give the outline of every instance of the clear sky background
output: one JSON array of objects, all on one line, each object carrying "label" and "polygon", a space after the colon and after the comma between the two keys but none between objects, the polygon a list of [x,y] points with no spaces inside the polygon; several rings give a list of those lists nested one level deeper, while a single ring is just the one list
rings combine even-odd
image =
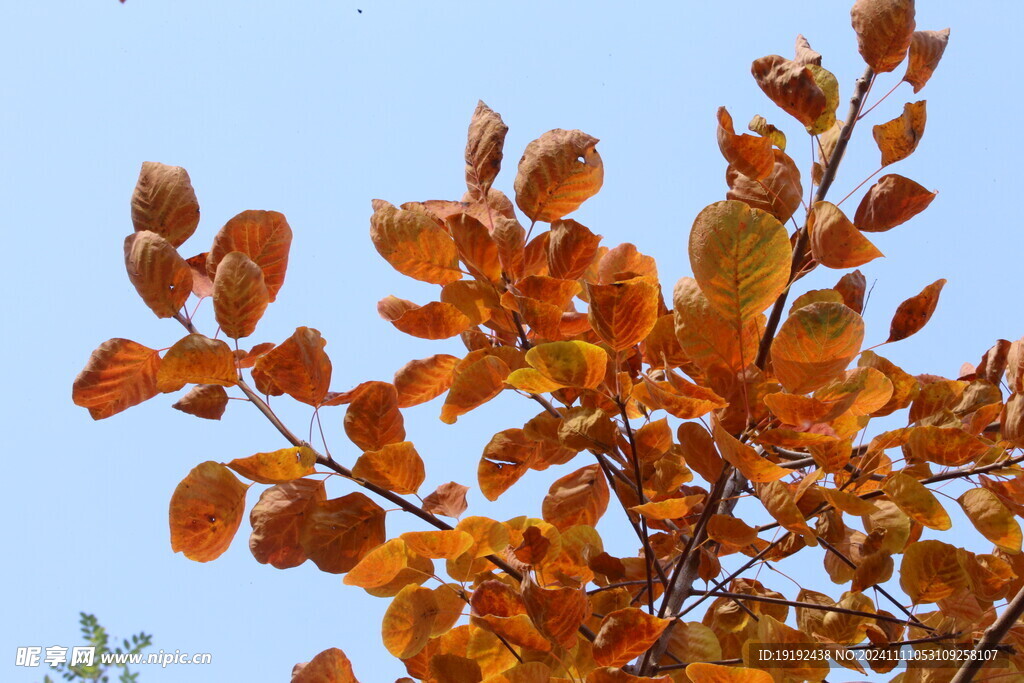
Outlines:
[{"label": "clear sky background", "polygon": [[[205,250],[225,220],[246,208],[283,211],[295,233],[287,282],[251,341],[282,341],[300,324],[320,329],[334,362],[334,390],[391,376],[406,360],[460,350],[459,344],[406,338],[377,316],[374,304],[389,293],[424,303],[436,290],[398,275],[375,253],[367,233],[371,198],[398,202],[462,196],[465,129],[478,98],[487,102],[510,125],[499,188],[509,193],[524,145],[551,128],[579,128],[597,137],[606,168],[604,189],[573,216],[614,245],[628,240],[657,258],[665,292],[689,270],[686,246],[689,227],[701,207],[724,198],[724,164],[715,141],[715,109],[726,104],[740,128],[758,112],[788,131],[791,151],[806,176],[810,146],[797,125],[763,96],[749,75],[750,61],[774,52],[791,58],[796,33],[803,33],[840,80],[843,117],[854,79],[863,71],[845,2],[709,3],[535,2],[499,3],[240,0],[53,0],[3,3],[0,13],[0,220],[6,253],[2,310],[4,500],[0,679],[40,681],[44,671],[13,667],[16,646],[78,644],[77,612],[94,612],[112,633],[153,632],[157,650],[213,653],[213,665],[191,669],[144,667],[141,681],[287,681],[292,666],[331,646],[345,649],[364,683],[393,680],[405,671],[380,645],[379,624],[386,604],[307,564],[284,572],[256,563],[247,549],[247,518],[230,550],[214,563],[198,564],[170,552],[166,508],[174,487],[199,461],[224,461],[282,447],[285,442],[250,406],[234,401],[220,424],[172,411],[173,396],[161,396],[100,423],[70,402],[71,382],[98,343],[124,336],[156,348],[169,346],[184,334],[176,322],[157,320],[135,294],[124,273],[121,241],[130,232],[129,199],[142,161],[151,160],[187,167],[202,206],[200,230],[182,249],[186,256]],[[882,341],[896,305],[939,277],[950,279],[932,322],[918,336],[879,351],[908,370],[955,376],[962,361],[976,362],[996,339],[1024,335],[1020,261],[1024,246],[1018,209],[1020,166],[1018,32],[1024,13],[1018,3],[919,2],[919,29],[953,28],[950,46],[934,78],[918,97],[905,84],[858,128],[831,198],[843,197],[879,165],[869,126],[897,116],[906,100],[928,99],[928,126],[916,155],[890,169],[941,192],[927,213],[873,240],[887,256],[862,268],[874,288],[867,311],[867,345]],[[452,479],[471,486],[469,514],[539,516],[541,495],[561,470],[530,474],[494,506],[475,491],[476,462],[490,434],[536,414],[532,404],[508,393],[450,427],[438,421],[439,401],[406,411],[407,432],[427,461],[425,492]],[[342,407],[323,412],[334,455],[349,465],[358,454],[341,431]],[[609,550],[626,556],[637,551],[621,525],[601,523]],[[294,431],[305,433],[309,410],[281,410]],[[830,286],[843,273],[827,270],[807,279],[805,287]],[[422,527],[395,513],[388,518],[389,534]],[[797,590],[778,575],[760,577],[790,596]],[[880,77],[872,102],[903,74]],[[820,565],[811,564],[801,582],[820,582]],[[332,496],[350,492],[344,482],[331,481]],[[983,545],[971,529],[957,539]],[[843,206],[851,215],[863,189]]]}]

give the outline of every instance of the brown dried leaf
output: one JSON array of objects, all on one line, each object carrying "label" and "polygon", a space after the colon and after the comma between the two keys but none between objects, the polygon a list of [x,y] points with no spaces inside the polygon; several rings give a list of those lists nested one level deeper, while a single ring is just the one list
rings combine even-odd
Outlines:
[{"label": "brown dried leaf", "polygon": [[939,31],[917,31],[913,33],[909,49],[909,62],[906,74],[903,80],[911,84],[914,88],[915,94],[923,88],[932,75],[942,57],[949,39],[950,28]]},{"label": "brown dried leaf", "polygon": [[343,573],[349,571],[371,550],[385,541],[385,511],[363,494],[356,492],[342,497],[324,501],[316,501],[308,508],[300,533],[300,542],[304,551],[320,570],[329,573]]},{"label": "brown dried leaf", "polygon": [[905,222],[927,208],[938,193],[930,192],[916,182],[896,174],[890,174],[884,176],[868,190],[858,207],[855,215],[854,222],[860,230],[870,232],[880,232],[888,230]]},{"label": "brown dried leaf", "polygon": [[349,660],[341,650],[336,648],[331,648],[318,654],[310,662],[296,665],[290,683],[359,683],[355,677]]},{"label": "brown dried leaf", "polygon": [[187,300],[192,288],[192,271],[188,264],[177,252],[173,245],[160,235],[149,231],[140,231],[128,236],[124,243],[124,259],[129,278],[139,295],[150,309],[160,318],[173,317]]},{"label": "brown dried leaf", "polygon": [[215,277],[213,298],[215,317],[223,332],[230,338],[237,339],[250,336],[255,330],[256,326],[270,302],[270,296],[262,269],[243,252],[230,252],[221,260]]},{"label": "brown dried leaf", "polygon": [[199,221],[199,205],[187,172],[184,168],[166,165],[156,162],[144,162],[131,200],[131,215],[135,231],[150,231],[162,236],[174,247],[180,246],[195,232]]},{"label": "brown dried leaf", "polygon": [[926,120],[926,102],[922,100],[914,103],[906,103],[902,115],[885,123],[874,126],[873,131],[874,138],[881,152],[881,166],[887,166],[910,156],[915,150],[924,132]]},{"label": "brown dried leaf", "polygon": [[827,104],[825,95],[807,66],[784,58],[778,55],[770,55],[754,61],[751,70],[756,82],[762,90],[773,102],[806,126],[812,126],[819,117],[825,112]]},{"label": "brown dried leaf", "polygon": [[481,198],[486,197],[489,189],[500,169],[503,156],[503,146],[508,127],[502,120],[501,116],[489,108],[483,101],[479,101],[473,114],[469,127],[467,145],[465,151],[465,178],[470,195]]},{"label": "brown dried leaf", "polygon": [[229,252],[238,251],[244,253],[262,269],[271,303],[275,300],[277,294],[284,282],[292,236],[292,231],[283,214],[275,211],[244,211],[228,221],[216,235],[207,259],[207,271],[214,278],[220,262]]},{"label": "brown dried leaf", "polygon": [[727,199],[741,201],[753,208],[768,212],[781,222],[787,222],[801,205],[802,191],[800,171],[793,160],[783,150],[773,150],[774,164],[772,172],[766,179],[759,181],[752,180],[732,167],[727,168],[726,181],[729,188],[726,195]]},{"label": "brown dried leaf", "polygon": [[576,210],[584,201],[598,192],[603,184],[603,162],[595,147],[599,140],[578,130],[568,130],[554,129],[528,144],[519,163],[518,173],[514,185],[517,206],[533,221],[553,222]]},{"label": "brown dried leaf", "polygon": [[902,302],[895,313],[890,326],[890,333],[886,343],[902,340],[914,334],[922,329],[930,319],[936,308],[941,290],[946,283],[946,279],[940,279],[926,287],[918,294]]},{"label": "brown dried leaf", "polygon": [[453,482],[449,482],[440,486],[432,493],[423,499],[423,509],[428,512],[454,518],[460,517],[467,510],[466,494],[470,488]]},{"label": "brown dried leaf", "polygon": [[274,386],[298,401],[314,406],[320,405],[326,397],[329,388],[332,371],[331,361],[324,350],[326,343],[317,329],[299,326],[290,338],[257,359],[254,368],[254,379],[257,371],[272,379]]},{"label": "brown dried leaf", "polygon": [[866,63],[877,73],[885,73],[893,71],[905,58],[916,25],[914,0],[856,0],[851,11],[852,25],[857,35],[859,51]]}]

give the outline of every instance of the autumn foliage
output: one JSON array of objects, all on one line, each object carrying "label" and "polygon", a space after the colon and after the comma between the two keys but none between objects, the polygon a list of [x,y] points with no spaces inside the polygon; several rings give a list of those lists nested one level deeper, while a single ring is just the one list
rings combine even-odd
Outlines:
[{"label": "autumn foliage", "polygon": [[[332,364],[319,331],[303,326],[278,343],[247,343],[284,282],[293,232],[282,213],[244,210],[221,227],[208,250],[186,259],[178,252],[199,226],[199,207],[185,169],[145,162],[130,204],[134,231],[123,243],[128,278],[152,312],[183,324],[187,334],[164,352],[119,337],[100,344],[74,383],[73,400],[101,420],[157,395],[187,389],[172,407],[201,418],[219,419],[233,393],[263,413],[284,439],[261,454],[195,465],[170,500],[171,547],[194,561],[209,562],[224,552],[241,526],[249,497],[250,550],[257,561],[282,569],[308,562],[389,603],[380,632],[387,651],[404,662],[410,681],[469,683],[684,681],[707,683],[824,680],[830,664],[817,658],[765,666],[753,645],[812,649],[858,671],[890,672],[897,662],[884,656],[850,659],[849,653],[892,654],[908,643],[918,652],[996,653],[980,668],[965,658],[941,668],[917,663],[896,672],[899,681],[966,681],[990,671],[1006,680],[1024,679],[1024,559],[1019,519],[1024,513],[1024,340],[1000,341],[957,377],[912,376],[881,355],[886,345],[920,332],[936,308],[945,279],[927,285],[895,309],[889,331],[864,329],[865,278],[856,268],[881,256],[882,235],[925,210],[937,194],[887,168],[914,153],[926,128],[926,101],[908,102],[900,116],[873,126],[882,172],[853,207],[825,199],[876,84],[903,64],[915,94],[924,87],[941,58],[950,31],[916,31],[913,0],[856,0],[851,19],[866,67],[843,114],[837,80],[801,35],[793,59],[771,54],[752,62],[754,82],[813,139],[818,160],[803,170],[786,151],[787,135],[761,115],[741,134],[724,107],[717,111],[717,141],[727,164],[725,196],[696,215],[687,242],[692,270],[666,294],[654,259],[629,243],[613,246],[568,215],[601,189],[604,173],[597,138],[577,130],[550,130],[525,147],[509,197],[495,187],[508,126],[482,102],[472,115],[465,155],[465,194],[458,200],[371,204],[370,237],[375,250],[398,272],[438,287],[436,299],[423,303],[386,295],[377,309],[399,332],[426,340],[462,339],[464,354],[438,353],[410,361],[389,381],[368,381],[344,392],[332,387]],[[524,424],[503,425],[480,450],[475,486],[493,502],[529,471],[556,467],[538,519],[523,516],[499,522],[466,507],[466,486],[452,482],[418,500],[431,454],[419,453],[401,411],[433,400],[445,424],[495,399],[535,401],[538,414]],[[319,412],[344,410],[343,429],[353,448],[329,455],[294,435],[270,407],[287,396]],[[757,569],[796,554],[821,567],[837,590],[781,593]],[[295,682],[357,680],[344,653],[333,648],[296,667]],[[595,528],[605,514],[625,515],[636,536],[616,555]],[[209,337],[195,328],[186,302],[210,298],[218,330]],[[842,270],[833,288],[802,291],[800,279],[816,267]],[[954,504],[974,526],[944,540],[921,540],[924,530],[949,531]],[[424,529],[388,538],[386,516],[415,514]]]}]

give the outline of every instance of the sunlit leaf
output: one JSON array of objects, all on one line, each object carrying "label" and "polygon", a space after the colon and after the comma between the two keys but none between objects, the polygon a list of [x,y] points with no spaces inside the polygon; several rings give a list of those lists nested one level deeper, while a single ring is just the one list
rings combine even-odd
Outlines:
[{"label": "sunlit leaf", "polygon": [[803,201],[800,171],[793,160],[783,150],[775,149],[773,153],[775,161],[772,171],[767,178],[758,181],[752,180],[732,167],[727,168],[726,181],[729,188],[726,194],[726,199],[743,201],[752,208],[763,210],[782,222],[789,221]]},{"label": "sunlit leaf", "polygon": [[595,147],[599,140],[578,130],[554,129],[528,144],[519,163],[518,173],[514,185],[517,206],[533,221],[553,222],[576,210],[584,201],[598,192],[603,184],[603,162]]},{"label": "sunlit leaf", "polygon": [[[540,343],[526,353],[526,362],[541,375],[559,387],[571,387],[592,389],[598,387],[605,379],[608,354],[601,347],[581,341]],[[516,387],[515,377],[526,370],[517,370],[508,377],[509,383]]]},{"label": "sunlit leaf", "polygon": [[587,284],[587,293],[590,301],[589,321],[596,334],[614,351],[624,350],[641,342],[650,332],[658,317],[660,287],[652,278],[639,277],[607,285]]},{"label": "sunlit leaf", "polygon": [[445,224],[455,243],[461,259],[471,274],[486,282],[497,282],[501,280],[501,266],[497,245],[484,223],[467,213],[459,213],[446,220]]},{"label": "sunlit leaf", "polygon": [[435,284],[444,285],[463,278],[458,266],[458,251],[450,236],[430,218],[419,213],[399,209],[382,200],[375,200],[373,204],[374,212],[371,218],[371,238],[377,251],[396,270],[415,279]]},{"label": "sunlit leaf", "polygon": [[425,359],[411,361],[396,372],[393,382],[398,394],[398,408],[410,407],[429,401],[445,392],[451,386],[454,368],[460,359],[447,354],[437,354]]},{"label": "sunlit leaf", "polygon": [[223,387],[216,385],[199,385],[194,387],[180,399],[171,408],[206,419],[220,420],[225,411],[228,400],[227,393]]},{"label": "sunlit leaf", "polygon": [[915,604],[937,602],[966,586],[968,578],[959,561],[957,547],[934,540],[925,540],[910,545],[904,553],[900,568],[900,586]]},{"label": "sunlit leaf", "polygon": [[915,93],[919,92],[929,80],[941,59],[949,39],[950,28],[939,31],[917,31],[913,33],[909,50],[909,62],[906,74],[903,80],[911,84]]},{"label": "sunlit leaf", "polygon": [[875,139],[881,152],[881,166],[887,166],[910,156],[915,150],[924,132],[926,120],[926,104],[924,100],[913,103],[906,103],[902,115],[885,123],[874,126],[873,133]]},{"label": "sunlit leaf", "polygon": [[714,440],[724,459],[734,466],[752,482],[767,482],[777,480],[789,475],[792,471],[781,467],[760,455],[749,445],[742,443],[723,429],[716,419],[712,424],[712,432]]},{"label": "sunlit leaf", "polygon": [[157,388],[163,392],[176,391],[188,383],[233,386],[237,380],[234,357],[229,346],[223,341],[210,339],[200,334],[189,334],[181,339],[168,349],[159,367],[157,374]]},{"label": "sunlit leaf", "polygon": [[602,619],[601,626],[594,643],[594,659],[600,666],[620,667],[642,654],[655,643],[671,621],[650,615],[635,607],[628,607],[610,613]]},{"label": "sunlit leaf", "polygon": [[399,330],[412,336],[433,340],[450,338],[459,334],[470,327],[471,321],[457,306],[451,303],[436,301],[420,306],[410,301],[389,296],[377,303],[377,310],[381,317],[390,322]]},{"label": "sunlit leaf", "polygon": [[773,679],[770,673],[760,670],[743,667],[736,667],[704,663],[693,663],[686,666],[685,671],[688,678],[694,683],[772,683]]},{"label": "sunlit leaf", "polygon": [[889,499],[914,520],[929,528],[941,530],[947,530],[952,527],[952,523],[948,515],[935,495],[916,479],[902,472],[896,472],[887,476],[882,484],[882,488],[886,493]]},{"label": "sunlit leaf", "polygon": [[181,308],[191,293],[192,285],[192,271],[188,264],[177,252],[172,244],[158,234],[148,231],[140,231],[128,236],[124,243],[124,258],[129,279],[144,302],[160,319],[174,316]]},{"label": "sunlit leaf", "polygon": [[859,51],[865,62],[877,73],[891,72],[904,60],[916,25],[914,0],[856,0],[851,11],[852,24],[857,36]]},{"label": "sunlit leaf", "polygon": [[682,352],[702,369],[706,370],[718,364],[736,372],[753,362],[756,356],[761,331],[764,325],[763,316],[758,316],[744,323],[741,334],[737,334],[735,328],[713,308],[694,279],[685,277],[678,281],[673,291],[675,330]]},{"label": "sunlit leaf", "polygon": [[72,398],[75,404],[88,409],[93,419],[97,420],[109,417],[158,394],[157,377],[161,361],[157,351],[127,339],[115,338],[105,342],[93,351],[85,367],[74,380]]},{"label": "sunlit leaf", "polygon": [[393,385],[385,382],[371,381],[361,385],[356,389],[347,409],[344,421],[345,433],[354,444],[365,451],[376,451],[388,445],[404,441],[406,434],[404,426],[404,419],[399,409],[397,390]]},{"label": "sunlit leaf", "polygon": [[806,543],[811,546],[816,546],[817,542],[814,532],[809,528],[803,515],[800,511],[789,488],[780,481],[774,480],[759,484],[756,488],[758,497],[769,513],[784,528],[803,537]]},{"label": "sunlit leaf", "polygon": [[778,106],[801,122],[805,126],[811,126],[824,112],[827,105],[825,93],[820,88],[808,67],[775,54],[754,61],[751,70],[755,80],[764,93]]},{"label": "sunlit leaf", "polygon": [[342,497],[314,503],[308,508],[300,533],[300,542],[305,552],[321,571],[332,573],[343,573],[349,571],[367,553],[385,541],[384,517],[385,511],[363,494],[356,492]]},{"label": "sunlit leaf", "polygon": [[827,267],[844,269],[859,266],[883,255],[846,217],[840,209],[832,203],[822,201],[814,203],[807,219],[812,255],[821,264]]},{"label": "sunlit leaf", "polygon": [[606,510],[609,500],[609,492],[608,485],[598,465],[589,465],[560,478],[552,484],[542,503],[542,512],[544,520],[563,530],[578,524],[594,526]]},{"label": "sunlit leaf", "polygon": [[424,498],[422,506],[425,511],[450,517],[457,518],[467,509],[466,495],[468,487],[452,482],[441,485],[433,492]]},{"label": "sunlit leaf", "polygon": [[505,381],[510,373],[509,366],[497,356],[486,356],[457,371],[451,387],[441,411],[441,420],[447,424],[454,424],[458,417],[496,397],[505,387]]},{"label": "sunlit leaf", "polygon": [[840,374],[860,350],[864,334],[864,323],[860,316],[843,304],[831,303],[818,303],[795,310],[780,327],[771,347],[771,356],[774,373],[786,389],[793,393],[805,393],[823,386]]},{"label": "sunlit leaf", "polygon": [[426,557],[433,559],[453,559],[464,553],[474,546],[474,540],[472,536],[462,530],[435,530],[433,531],[409,532],[402,534],[401,539],[414,551]]},{"label": "sunlit leaf", "polygon": [[215,317],[225,335],[235,340],[252,335],[270,300],[263,272],[260,267],[242,252],[229,252],[220,262],[215,279],[213,296]]},{"label": "sunlit leaf", "polygon": [[1020,526],[1014,515],[999,499],[993,492],[985,488],[974,488],[966,491],[959,497],[958,501],[975,528],[987,539],[1006,552],[1012,554],[1020,554],[1022,545],[1022,534]]},{"label": "sunlit leaf", "polygon": [[195,232],[199,221],[199,205],[187,171],[183,168],[155,162],[144,162],[131,201],[131,216],[135,231],[150,231],[162,236],[174,247],[180,246]]},{"label": "sunlit leaf", "polygon": [[401,590],[394,598],[385,613],[382,625],[382,637],[384,645],[393,656],[400,658],[408,658],[419,652],[426,644],[433,628],[433,621],[439,609],[432,590],[415,585],[409,585]]},{"label": "sunlit leaf", "polygon": [[205,562],[215,559],[227,550],[240,524],[244,512],[245,498],[248,487],[240,482],[225,466],[215,462],[207,461],[197,466],[179,483],[172,496],[170,506],[171,547],[173,552],[181,552],[191,560]]},{"label": "sunlit leaf", "polygon": [[732,118],[724,106],[717,110],[718,128],[717,134],[719,148],[726,160],[742,174],[752,179],[764,179],[771,171],[774,164],[774,157],[772,153],[772,143],[769,138],[735,133]]},{"label": "sunlit leaf", "polygon": [[424,463],[411,442],[403,441],[381,446],[379,450],[366,451],[359,457],[352,469],[353,475],[399,494],[415,494],[425,478]]},{"label": "sunlit leaf", "polygon": [[336,648],[331,648],[318,654],[310,662],[303,664],[297,672],[293,672],[291,683],[359,683],[355,677],[349,660],[341,650]]},{"label": "sunlit leaf", "polygon": [[481,492],[488,500],[494,501],[526,473],[539,455],[541,443],[527,437],[522,429],[507,429],[495,434],[485,447],[478,468],[478,480]]},{"label": "sunlit leaf", "polygon": [[262,269],[271,303],[275,300],[277,294],[284,282],[292,236],[291,228],[282,214],[274,211],[244,211],[228,221],[216,235],[207,259],[207,268],[211,277],[215,276],[221,260],[229,253],[236,251],[244,253]]},{"label": "sunlit leaf", "polygon": [[946,279],[940,279],[926,287],[918,294],[902,302],[895,313],[890,326],[890,332],[887,342],[892,342],[904,339],[920,331],[930,319],[936,308],[941,290],[946,283]]},{"label": "sunlit leaf", "polygon": [[239,474],[253,481],[264,484],[278,484],[293,480],[313,473],[317,453],[310,448],[302,446],[286,448],[271,452],[257,454],[244,458],[233,460],[226,465]]}]

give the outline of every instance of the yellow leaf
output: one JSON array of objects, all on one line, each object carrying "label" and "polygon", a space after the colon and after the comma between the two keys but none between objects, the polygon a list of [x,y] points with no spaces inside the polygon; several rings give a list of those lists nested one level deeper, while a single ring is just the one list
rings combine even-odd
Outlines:
[{"label": "yellow leaf", "polygon": [[948,515],[936,497],[926,487],[913,477],[902,472],[896,472],[887,476],[882,483],[882,487],[891,501],[910,517],[921,524],[929,528],[941,530],[947,530],[952,527],[952,523]]},{"label": "yellow leaf", "polygon": [[974,526],[983,536],[1004,551],[1011,554],[1020,554],[1022,546],[1022,534],[1020,526],[1014,515],[999,499],[993,492],[985,488],[974,488],[962,493],[958,501]]},{"label": "yellow leaf", "polygon": [[253,481],[264,484],[277,484],[296,479],[313,473],[316,460],[316,453],[309,447],[291,447],[268,453],[258,453],[247,458],[233,460],[226,465],[241,475]]},{"label": "yellow leaf", "polygon": [[432,590],[415,585],[408,585],[396,595],[385,613],[382,624],[382,637],[384,645],[393,656],[403,659],[416,655],[426,644],[430,637],[439,608]]}]

